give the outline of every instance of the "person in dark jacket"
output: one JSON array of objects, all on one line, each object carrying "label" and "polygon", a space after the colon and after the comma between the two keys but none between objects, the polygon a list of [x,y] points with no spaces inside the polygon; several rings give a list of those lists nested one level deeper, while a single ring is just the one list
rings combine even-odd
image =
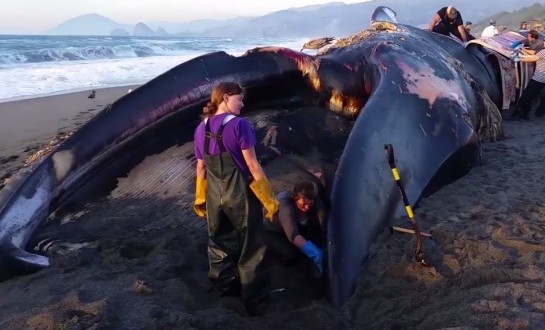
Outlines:
[{"label": "person in dark jacket", "polygon": [[466,31],[463,25],[463,20],[461,15],[454,6],[442,7],[444,8],[439,9],[432,19],[429,25],[429,29],[430,31],[448,36],[452,34],[463,42],[468,42]]}]

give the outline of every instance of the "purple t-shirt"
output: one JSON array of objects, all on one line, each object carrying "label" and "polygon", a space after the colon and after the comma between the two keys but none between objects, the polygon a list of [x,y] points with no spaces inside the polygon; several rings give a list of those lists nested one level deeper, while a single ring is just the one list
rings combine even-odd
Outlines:
[{"label": "purple t-shirt", "polygon": [[[242,150],[252,148],[255,144],[255,134],[249,122],[242,118],[234,116],[234,118],[230,119],[225,125],[223,130],[222,137],[225,148],[231,155],[235,163],[242,172],[247,175],[251,175],[247,165],[242,154]],[[205,121],[203,120],[195,130],[194,137],[194,141],[195,155],[197,159],[203,159],[204,152],[205,132]],[[223,113],[224,114],[215,115],[207,118],[210,122],[210,129],[212,133],[217,133],[221,125],[229,114]],[[208,153],[213,156],[219,154],[220,150],[216,139],[210,139],[210,141]]]}]

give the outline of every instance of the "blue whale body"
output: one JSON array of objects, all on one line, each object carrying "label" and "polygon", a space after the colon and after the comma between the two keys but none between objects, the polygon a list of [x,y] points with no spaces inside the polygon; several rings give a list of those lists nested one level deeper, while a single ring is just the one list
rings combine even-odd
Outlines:
[{"label": "blue whale body", "polygon": [[397,23],[393,11],[386,7],[378,7],[373,14],[370,36],[314,56],[281,47],[263,47],[250,50],[238,57],[222,52],[206,54],[183,63],[118,99],[71,135],[4,188],[0,204],[0,270],[15,274],[38,270],[50,265],[49,257],[27,251],[27,243],[32,235],[53,211],[75,202],[82,191],[91,191],[100,185],[96,177],[107,177],[117,165],[130,168],[147,153],[146,143],[173,129],[179,130],[177,143],[190,142],[203,106],[210,96],[211,88],[220,81],[236,81],[245,88],[245,113],[273,106],[316,106],[328,109],[353,121],[353,126],[337,166],[330,197],[331,207],[327,228],[327,260],[331,302],[337,306],[344,304],[354,292],[358,275],[368,255],[369,246],[399,208],[401,200],[384,155],[384,144],[392,144],[396,150],[396,159],[411,204],[416,205],[419,200],[464,175],[479,161],[481,141],[499,139],[503,135],[498,107],[502,98],[498,63],[487,51],[476,46],[467,49],[455,40],[410,26]]}]

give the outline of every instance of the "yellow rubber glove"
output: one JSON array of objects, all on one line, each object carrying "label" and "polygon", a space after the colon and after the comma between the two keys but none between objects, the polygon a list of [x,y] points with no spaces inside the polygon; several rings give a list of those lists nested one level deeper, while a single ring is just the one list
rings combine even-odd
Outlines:
[{"label": "yellow rubber glove", "polygon": [[207,214],[206,213],[206,193],[207,183],[206,179],[204,179],[197,177],[196,180],[196,188],[194,205],[194,210],[197,215],[202,218],[206,218]]},{"label": "yellow rubber glove", "polygon": [[251,182],[250,187],[253,192],[263,205],[266,210],[266,217],[271,222],[274,216],[278,211],[279,209],[279,203],[270,186],[269,182],[267,178],[263,178],[263,179]]}]

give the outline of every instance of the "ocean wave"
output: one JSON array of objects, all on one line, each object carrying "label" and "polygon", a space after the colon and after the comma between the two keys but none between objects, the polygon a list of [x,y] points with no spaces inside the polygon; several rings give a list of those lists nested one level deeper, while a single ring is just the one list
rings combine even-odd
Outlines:
[{"label": "ocean wave", "polygon": [[[157,56],[175,56],[191,54],[197,52],[202,53],[220,50],[235,51],[246,49],[250,46],[268,42],[262,39],[258,40],[251,39],[243,40],[236,40],[229,38],[204,38],[154,39],[102,37],[62,37],[48,36],[4,39],[0,35],[0,41],[3,46],[0,50],[0,65],[15,65],[27,63],[92,60],[135,58]],[[278,44],[278,40],[275,40],[274,44]]]},{"label": "ocean wave", "polygon": [[[5,47],[0,48],[0,86],[10,86],[0,90],[0,103],[13,99],[28,98],[85,89],[142,84],[176,66],[192,58],[217,50],[223,50],[232,55],[239,56],[251,48],[267,45],[283,46],[298,49],[306,40],[282,40],[252,39],[254,40],[200,39],[131,40],[125,41],[112,37],[109,44],[105,38],[87,39],[83,41],[71,37],[68,48],[66,39],[56,38],[56,48],[50,40],[48,46],[38,38],[18,39]],[[4,36],[0,36],[3,46],[6,46]]]},{"label": "ocean wave", "polygon": [[[64,61],[72,61],[106,59],[116,59],[158,56],[171,56],[184,55],[189,53],[213,51],[228,48],[233,48],[233,41],[222,39],[201,39],[189,38],[185,40],[148,40],[124,38],[93,38],[65,40],[56,40],[53,38],[44,40],[34,40],[33,44],[30,40],[19,43],[13,42],[5,44],[3,39],[3,46],[0,50],[0,64],[9,65],[14,65],[26,63],[34,63]],[[242,48],[245,44],[234,44]]]},{"label": "ocean wave", "polygon": [[189,47],[186,45],[174,45],[174,47],[170,47],[163,45],[154,45],[123,45],[111,47],[106,46],[69,47],[62,49],[40,49],[5,53],[5,51],[0,52],[0,64],[10,64],[33,63],[61,61],[73,61],[84,60],[142,57],[172,55],[178,55],[182,53],[199,49],[195,47]]}]

